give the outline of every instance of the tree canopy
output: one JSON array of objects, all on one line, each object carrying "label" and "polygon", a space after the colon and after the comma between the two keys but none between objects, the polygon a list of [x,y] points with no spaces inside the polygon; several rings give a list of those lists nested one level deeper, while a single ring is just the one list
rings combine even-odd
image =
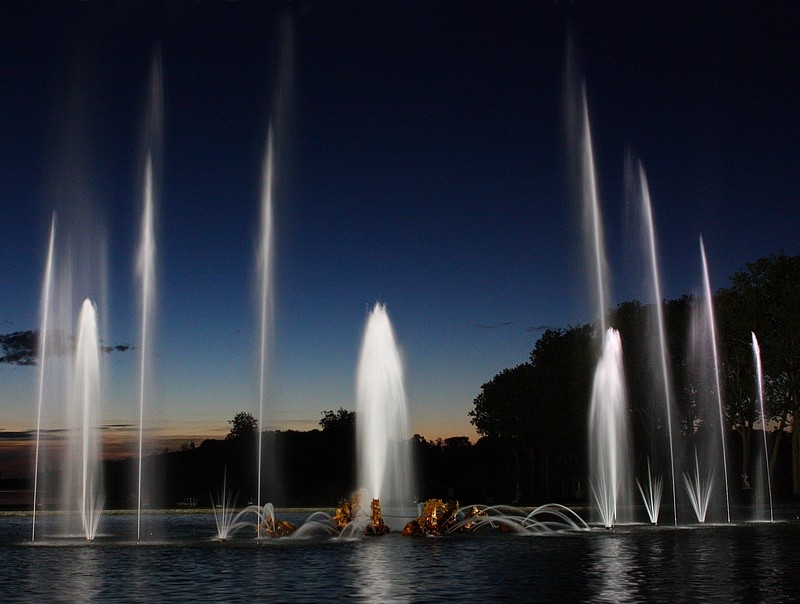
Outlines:
[{"label": "tree canopy", "polygon": [[319,424],[323,431],[355,430],[355,411],[349,411],[340,407],[338,411],[328,410],[322,412],[323,417],[319,420]]},{"label": "tree canopy", "polygon": [[[793,492],[800,496],[800,423],[794,424],[800,417],[800,256],[791,257],[782,253],[753,261],[731,276],[731,286],[713,294],[724,407],[725,434],[739,433],[740,472],[743,476],[754,463],[750,451],[751,435],[756,428],[773,428],[772,465],[774,470],[783,436],[791,437]],[[592,324],[545,331],[535,345],[528,362],[501,371],[482,386],[468,415],[478,434],[507,443],[520,489],[536,494],[553,486],[550,466],[558,464],[561,476],[585,478],[588,410],[600,336]],[[672,400],[672,434],[692,449],[696,438],[706,438],[709,431],[719,432],[715,385],[709,377],[709,350],[698,350],[698,346],[710,346],[710,336],[702,334],[708,303],[701,298],[686,295],[663,303],[664,338],[668,375],[665,383],[661,367],[656,306],[634,300],[621,303],[608,313],[608,323],[621,333],[631,431],[636,462],[639,468],[648,460],[665,463],[668,427],[665,396]],[[759,338],[764,371],[766,413],[763,417],[757,404],[751,331]]]},{"label": "tree canopy", "polygon": [[232,419],[227,421],[231,425],[231,429],[225,440],[236,440],[255,435],[258,431],[258,421],[250,412],[242,411],[236,414]]}]

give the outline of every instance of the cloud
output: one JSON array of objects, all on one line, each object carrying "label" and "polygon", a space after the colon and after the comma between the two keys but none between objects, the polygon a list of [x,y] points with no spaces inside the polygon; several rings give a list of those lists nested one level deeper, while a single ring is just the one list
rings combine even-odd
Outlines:
[{"label": "cloud", "polygon": [[[5,363],[23,366],[32,366],[37,364],[39,345],[39,332],[34,330],[21,331],[0,335],[0,348],[2,348],[2,355],[0,355],[0,363]],[[47,345],[47,349],[57,356],[63,356],[74,351],[75,344],[74,337],[67,335],[60,331],[54,331],[51,339]],[[123,352],[133,349],[130,344],[117,344],[112,346],[104,345],[99,348],[105,353],[118,352]]]},{"label": "cloud", "polygon": [[473,326],[478,328],[483,329],[491,330],[513,325],[517,322],[514,321],[501,321],[503,322],[480,323],[474,323]]},{"label": "cloud", "polygon": [[0,335],[0,345],[4,353],[0,358],[0,363],[6,363],[18,365],[35,365],[38,346],[38,333],[34,331],[19,331],[8,334]]},{"label": "cloud", "polygon": [[120,352],[124,352],[129,350],[133,347],[125,343],[112,346],[102,346],[101,348],[103,352],[110,353],[116,351]]},{"label": "cloud", "polygon": [[0,441],[26,441],[35,440],[35,431],[7,431],[0,429]]}]

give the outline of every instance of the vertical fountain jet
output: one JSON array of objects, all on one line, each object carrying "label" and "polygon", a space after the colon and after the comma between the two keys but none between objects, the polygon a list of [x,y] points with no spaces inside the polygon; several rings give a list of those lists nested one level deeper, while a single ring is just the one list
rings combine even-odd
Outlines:
[{"label": "vertical fountain jet", "polygon": [[52,218],[42,293],[39,346],[38,355],[38,384],[36,438],[35,450],[31,541],[35,541],[37,500],[38,494],[40,449],[42,418],[45,378],[45,367],[48,341],[49,325],[50,302],[52,281],[56,218],[55,213]]},{"label": "vertical fountain jet", "polygon": [[162,80],[160,52],[155,52],[151,74],[149,103],[145,127],[146,153],[144,172],[143,202],[139,246],[137,257],[137,273],[139,277],[140,303],[140,351],[138,459],[137,496],[137,543],[141,537],[143,467],[144,414],[148,388],[150,386],[154,311],[156,290],[155,262],[156,250],[155,219],[157,159],[160,155],[162,122]]},{"label": "vertical fountain jet", "polygon": [[[280,478],[278,469],[274,464],[268,468],[266,486],[265,481],[264,457],[272,461],[276,456],[274,450],[271,455],[264,451],[264,424],[274,323],[274,287],[275,239],[274,210],[275,204],[280,201],[283,190],[286,155],[284,151],[288,145],[293,99],[294,47],[294,27],[290,12],[286,11],[278,18],[276,39],[277,43],[273,93],[261,172],[260,213],[255,277],[259,328],[258,353],[258,416],[256,502],[261,510],[263,491],[271,488],[273,498],[280,489]],[[265,445],[275,447],[274,440]],[[259,524],[259,536],[263,527]]]},{"label": "vertical fountain jet", "polygon": [[591,457],[590,487],[603,523],[607,527],[618,521],[621,507],[629,514],[631,497],[628,424],[620,337],[617,331],[608,328],[606,318],[609,296],[609,282],[597,181],[585,83],[578,76],[572,45],[568,43],[566,106],[568,133],[572,161],[574,190],[579,199],[582,210],[584,239],[588,280],[594,292],[596,314],[602,343],[600,357],[596,367],[589,422],[589,433]]},{"label": "vertical fountain jet", "polygon": [[713,309],[713,302],[706,254],[702,236],[700,236],[700,244],[706,305],[706,312],[712,349],[716,396],[717,400],[720,437],[726,504],[726,512],[727,522],[731,523],[730,503],[725,432],[724,424],[719,359],[716,334],[715,319]]},{"label": "vertical fountain jet", "polygon": [[599,323],[600,333],[605,335],[607,327],[606,318],[609,296],[609,280],[603,233],[603,228],[588,107],[588,102],[585,82],[580,76],[574,49],[570,39],[567,45],[565,106],[570,165],[570,177],[573,193],[578,199],[582,215],[583,238],[588,281],[594,293],[595,310]]},{"label": "vertical fountain jet", "polygon": [[582,147],[581,154],[585,231],[589,236],[595,271],[595,285],[601,333],[605,333],[607,328],[605,314],[608,308],[608,286],[607,267],[603,237],[603,229],[597,188],[593,146],[592,143],[585,84],[582,83],[581,90],[582,124]]},{"label": "vertical fountain jet", "polygon": [[264,407],[266,395],[266,378],[268,361],[269,343],[273,321],[273,289],[272,285],[273,265],[273,171],[274,160],[273,155],[273,131],[270,123],[262,174],[262,187],[260,233],[260,245],[258,255],[258,273],[260,290],[259,383],[258,447],[257,456],[257,506],[261,509],[262,481],[262,443]]},{"label": "vertical fountain jet", "polygon": [[359,486],[365,490],[364,502],[379,497],[385,507],[408,505],[413,501],[412,483],[413,471],[408,439],[410,427],[404,385],[402,359],[396,343],[393,329],[384,305],[377,303],[368,318],[363,338],[357,373],[357,405],[356,410],[357,461]]},{"label": "vertical fountain jet", "polygon": [[670,383],[669,363],[667,357],[667,348],[665,324],[663,309],[663,299],[661,294],[660,275],[651,200],[646,175],[642,165],[639,161],[637,165],[638,173],[639,195],[646,232],[647,245],[655,306],[657,314],[658,348],[660,366],[669,443],[670,467],[670,475],[672,491],[673,513],[674,524],[677,525],[677,511],[675,481],[675,462],[672,417],[672,389]]},{"label": "vertical fountain jet", "polygon": [[99,429],[100,416],[99,407],[101,400],[99,344],[96,308],[88,298],[82,304],[79,317],[75,353],[75,365],[70,402],[72,417],[77,420],[73,430],[71,462],[79,464],[77,484],[81,485],[76,497],[79,508],[82,530],[87,540],[92,541],[95,537],[102,507],[102,488]]},{"label": "vertical fountain jet", "polygon": [[590,410],[590,486],[593,498],[603,524],[607,528],[618,522],[620,509],[631,504],[627,492],[631,477],[629,466],[629,444],[627,407],[622,359],[622,349],[619,333],[610,327],[605,334],[603,350],[595,375]]},{"label": "vertical fountain jet", "polygon": [[767,437],[767,417],[765,411],[764,401],[763,374],[760,348],[758,340],[755,333],[751,332],[752,345],[757,384],[757,391],[760,415],[762,424],[764,467],[766,482],[766,490],[768,494],[769,510],[769,518],[771,522],[774,521],[773,508],[772,487],[769,464],[769,459]]}]

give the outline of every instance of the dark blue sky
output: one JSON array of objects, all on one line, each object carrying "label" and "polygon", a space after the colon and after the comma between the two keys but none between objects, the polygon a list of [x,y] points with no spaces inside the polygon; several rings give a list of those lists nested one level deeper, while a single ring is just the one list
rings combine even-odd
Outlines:
[{"label": "dark blue sky", "polygon": [[[638,276],[641,260],[626,227],[622,172],[627,148],[641,158],[648,173],[662,255],[665,297],[696,292],[701,280],[698,237],[704,235],[715,288],[727,285],[727,277],[745,263],[775,252],[800,253],[798,82],[800,55],[798,9],[691,2],[327,2],[161,1],[144,3],[63,1],[3,6],[0,22],[0,202],[3,238],[0,248],[1,332],[35,328],[50,215],[99,215],[109,250],[105,316],[108,342],[137,344],[133,264],[141,190],[141,151],[148,76],[154,45],[161,46],[164,91],[163,158],[159,199],[156,399],[166,431],[205,435],[241,409],[256,409],[256,329],[253,280],[261,171],[268,122],[274,111],[281,48],[292,47],[278,149],[280,185],[276,202],[276,328],[268,426],[309,428],[326,408],[353,407],[355,365],[366,312],[377,299],[386,303],[405,357],[414,429],[428,437],[473,433],[466,415],[482,384],[503,368],[525,361],[543,326],[563,327],[592,320],[589,298],[582,281],[580,224],[569,193],[563,116],[566,38],[571,29],[586,81],[615,301],[647,297]],[[2,367],[0,428],[29,428],[34,422],[31,368]],[[136,357],[123,353],[109,358],[109,417],[124,423],[134,417]]]}]

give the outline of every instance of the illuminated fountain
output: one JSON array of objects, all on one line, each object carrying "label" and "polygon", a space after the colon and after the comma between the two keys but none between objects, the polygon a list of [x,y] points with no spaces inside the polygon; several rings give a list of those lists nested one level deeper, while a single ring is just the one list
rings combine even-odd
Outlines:
[{"label": "illuminated fountain", "polygon": [[[699,396],[700,424],[705,434],[699,448],[695,448],[695,469],[692,488],[686,487],[698,520],[702,523],[706,518],[706,512],[716,508],[720,502],[711,498],[711,491],[724,493],[724,515],[726,522],[731,523],[731,510],[729,488],[722,388],[713,303],[705,246],[701,236],[700,246],[703,280],[704,303],[694,307],[692,331],[692,361],[696,369],[698,382],[696,388]],[[719,492],[711,483],[716,478],[723,485]],[[694,502],[704,503],[707,497],[710,501],[703,506],[696,506]]]},{"label": "illuminated fountain", "polygon": [[259,538],[273,538],[289,536],[296,531],[295,525],[287,521],[281,521],[277,519],[273,505],[269,502],[262,507],[255,505],[250,505],[236,512],[236,497],[231,491],[227,490],[227,469],[223,477],[223,487],[217,499],[211,496],[211,500],[215,523],[217,530],[215,540],[224,542],[233,537],[235,533],[243,529],[251,530],[255,527],[255,535]]},{"label": "illuminated fountain", "polygon": [[48,348],[49,324],[52,286],[56,220],[54,214],[51,221],[51,225],[46,265],[42,291],[42,299],[40,313],[40,320],[41,324],[38,357],[38,381],[34,469],[32,522],[31,537],[33,543],[36,539],[36,517],[39,504],[39,486],[41,439],[43,408],[45,394],[46,360]]},{"label": "illuminated fountain", "polygon": [[[567,100],[569,139],[574,152],[573,179],[582,210],[587,275],[594,291],[595,308],[602,345],[595,373],[589,420],[590,477],[589,482],[592,498],[602,523],[607,529],[621,520],[628,521],[632,502],[628,422],[622,358],[622,346],[618,332],[607,327],[605,314],[608,308],[609,282],[594,156],[585,83],[580,81],[571,52],[568,58],[568,83]],[[625,518],[619,516],[623,507]]]},{"label": "illuminated fountain", "polygon": [[65,478],[62,485],[63,501],[78,508],[81,532],[89,542],[95,539],[103,503],[103,490],[101,470],[100,425],[99,403],[101,399],[99,346],[96,309],[90,300],[86,299],[82,305],[78,321],[73,382],[68,399],[68,423],[70,436],[65,465]]},{"label": "illuminated fountain", "polygon": [[[769,510],[769,520],[774,521],[773,505],[772,484],[770,469],[769,452],[767,440],[767,417],[764,404],[764,382],[760,348],[758,340],[755,333],[751,333],[753,353],[757,384],[757,401],[762,425],[763,447],[763,464],[758,464],[756,473],[757,479],[757,483],[763,484],[767,495]],[[761,506],[757,504],[756,518],[761,518],[763,514],[760,511]]]},{"label": "illuminated fountain", "polygon": [[512,506],[502,505],[495,506],[477,505],[460,506],[457,502],[451,501],[445,502],[440,499],[431,499],[422,504],[420,515],[405,526],[402,532],[403,536],[412,537],[431,536],[437,537],[457,533],[467,533],[492,530],[520,535],[538,535],[564,531],[588,530],[589,526],[572,510],[559,504],[549,504],[538,507],[528,512]]},{"label": "illuminated fountain", "polygon": [[[654,341],[655,347],[647,347],[652,362],[660,371],[663,406],[663,421],[666,425],[669,449],[670,482],[673,508],[673,523],[677,526],[677,501],[675,485],[675,459],[673,425],[673,401],[670,370],[668,359],[667,344],[660,275],[651,198],[645,172],[641,162],[637,162],[637,180],[630,170],[626,172],[630,181],[638,180],[639,183],[629,182],[629,188],[635,192],[641,211],[644,235],[642,243],[648,259],[649,275],[656,314],[656,332],[658,336]],[[663,478],[659,475],[654,477],[651,471],[650,462],[648,457],[647,470],[647,482],[644,489],[637,479],[637,484],[652,524],[657,524],[659,515],[663,485]],[[659,414],[657,409],[653,409],[654,415]]]},{"label": "illuminated fountain", "polygon": [[137,524],[136,535],[138,542],[141,538],[143,487],[143,449],[146,403],[150,397],[152,370],[152,349],[154,314],[156,294],[156,275],[155,270],[156,248],[155,219],[156,210],[157,176],[161,146],[162,119],[162,80],[160,54],[156,54],[153,60],[150,84],[150,93],[146,128],[147,150],[144,168],[144,179],[139,247],[137,257],[137,272],[139,279],[140,324],[139,363],[139,403],[137,489]]},{"label": "illuminated fountain", "polygon": [[697,452],[695,449],[695,461],[693,473],[683,472],[684,485],[697,520],[701,523],[705,523],[713,487],[713,481],[714,473],[713,469],[708,471],[706,477],[701,477],[701,472]]},{"label": "illuminated fountain", "polygon": [[360,487],[364,489],[364,500],[380,499],[385,509],[400,510],[413,502],[412,476],[413,470],[409,444],[410,427],[404,387],[402,362],[393,331],[385,306],[378,303],[369,315],[363,338],[357,373],[357,398],[356,425],[358,479]]},{"label": "illuminated fountain", "polygon": [[603,525],[609,528],[624,518],[619,515],[623,508],[627,512],[630,508],[629,486],[631,479],[627,408],[622,360],[622,348],[619,333],[610,327],[605,334],[603,352],[595,373],[590,410],[589,428],[590,432],[590,486],[592,497]]},{"label": "illuminated fountain", "polygon": [[[79,269],[96,266],[91,262],[75,264],[72,260],[79,250],[90,259],[100,237],[81,238],[88,233],[81,229],[60,241],[56,236],[55,214],[51,226],[42,296],[40,336],[38,355],[38,388],[36,410],[37,421],[34,467],[34,507],[31,532],[31,541],[53,538],[80,537],[92,542],[96,537],[104,501],[101,447],[101,351],[97,308],[89,298],[82,300],[76,319],[73,304],[76,289],[86,290],[97,275]],[[56,509],[63,513],[56,515],[39,515],[39,511]],[[58,249],[65,241],[69,244],[66,248]]]}]

